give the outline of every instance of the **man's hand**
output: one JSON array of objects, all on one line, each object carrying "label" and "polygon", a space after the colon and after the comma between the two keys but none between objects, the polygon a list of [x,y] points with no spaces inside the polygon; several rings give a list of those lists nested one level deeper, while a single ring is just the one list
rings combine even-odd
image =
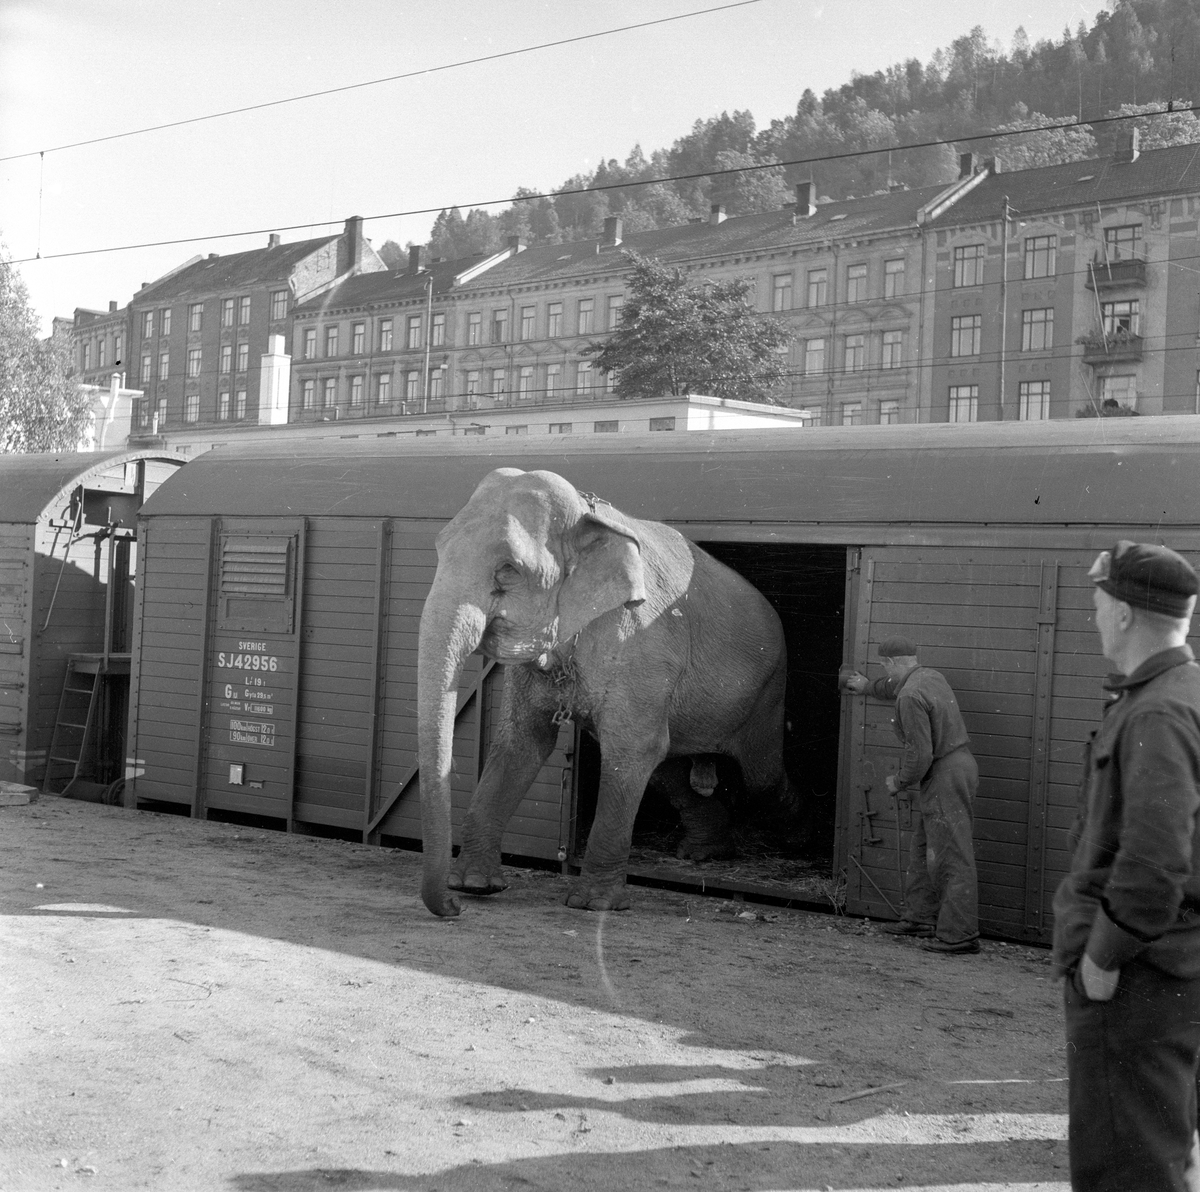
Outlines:
[{"label": "man's hand", "polygon": [[866,691],[870,684],[869,680],[859,672],[852,671],[841,675],[841,684],[844,690],[857,694],[861,694]]},{"label": "man's hand", "polygon": [[900,787],[895,774],[888,774],[885,780],[885,785],[889,794],[895,795],[899,793]]},{"label": "man's hand", "polygon": [[1093,1001],[1109,1001],[1115,996],[1120,976],[1120,969],[1105,970],[1100,968],[1085,952],[1080,967],[1080,976],[1084,991],[1088,998]]}]

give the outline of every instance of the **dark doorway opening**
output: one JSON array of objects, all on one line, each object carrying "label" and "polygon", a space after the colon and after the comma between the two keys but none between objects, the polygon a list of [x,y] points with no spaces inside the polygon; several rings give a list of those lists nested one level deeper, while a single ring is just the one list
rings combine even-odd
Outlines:
[{"label": "dark doorway opening", "polygon": [[[817,873],[829,875],[833,861],[841,710],[836,679],[844,654],[847,547],[791,544],[701,543],[704,549],[752,583],[771,603],[783,623],[788,655],[784,764],[799,802],[798,814],[785,824],[775,809],[738,805],[736,765],[717,759],[718,787],[713,797],[726,800],[731,807],[733,836],[737,854],[731,863],[750,882],[795,871],[787,862],[797,860]],[[680,819],[664,793],[652,784],[644,797],[634,827],[633,869],[650,857],[673,858],[680,831]],[[576,764],[576,813],[573,837],[575,858],[581,857],[596,808],[600,760],[598,743],[583,732]]]}]

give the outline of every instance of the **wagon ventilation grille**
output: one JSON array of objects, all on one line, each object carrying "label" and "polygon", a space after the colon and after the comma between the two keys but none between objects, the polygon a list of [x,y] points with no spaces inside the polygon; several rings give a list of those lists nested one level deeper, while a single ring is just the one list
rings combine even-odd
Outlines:
[{"label": "wagon ventilation grille", "polygon": [[292,632],[295,553],[295,537],[282,535],[230,535],[222,537],[218,587],[220,624],[224,629],[288,633]]}]

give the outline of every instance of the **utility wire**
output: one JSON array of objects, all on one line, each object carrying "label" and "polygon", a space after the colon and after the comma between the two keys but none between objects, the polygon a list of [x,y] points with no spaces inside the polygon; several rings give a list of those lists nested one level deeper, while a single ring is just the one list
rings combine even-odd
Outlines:
[{"label": "utility wire", "polygon": [[763,0],[735,0],[714,7],[519,48],[379,78],[197,116],[36,150],[0,157],[0,162],[9,161],[72,149],[189,125],[384,84],[443,72],[632,31],[761,3]]},{"label": "utility wire", "polygon": [[[952,137],[894,146],[859,150],[724,169],[715,169],[629,181],[535,193],[512,197],[464,203],[443,204],[433,207],[375,214],[363,217],[365,222],[439,213],[450,208],[471,209],[615,190],[625,190],[671,182],[749,173],[766,169],[779,169],[947,145],[961,144],[1010,136],[1023,136],[1038,132],[1081,127],[1149,117],[1192,109],[1175,106],[1154,112],[1108,116],[1080,122],[1075,120],[1042,125],[1027,129]],[[329,220],[198,236],[193,236],[12,259],[15,264],[109,253],[206,241],[263,235],[273,232],[290,232],[330,226]]]}]

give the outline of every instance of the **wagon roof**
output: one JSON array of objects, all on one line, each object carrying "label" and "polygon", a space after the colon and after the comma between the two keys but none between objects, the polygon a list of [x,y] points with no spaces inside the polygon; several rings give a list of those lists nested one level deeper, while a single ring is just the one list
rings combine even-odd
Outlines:
[{"label": "wagon roof", "polygon": [[527,439],[447,438],[441,442],[398,437],[298,441],[221,447],[201,456],[170,478],[142,508],[146,515],[445,517],[453,516],[488,471],[500,466],[558,471],[584,492],[596,492],[632,515],[676,522],[758,521],[814,524],[1200,525],[1200,488],[1193,479],[1200,462],[1200,419],[1183,416],[1137,419],[1083,419],[1053,423],[1011,423],[634,434]]},{"label": "wagon roof", "polygon": [[0,522],[12,524],[35,524],[47,509],[60,505],[58,499],[80,484],[86,485],[96,474],[118,465],[141,459],[160,459],[166,462],[182,464],[184,458],[151,451],[124,450],[83,453],[60,452],[0,455]]}]

